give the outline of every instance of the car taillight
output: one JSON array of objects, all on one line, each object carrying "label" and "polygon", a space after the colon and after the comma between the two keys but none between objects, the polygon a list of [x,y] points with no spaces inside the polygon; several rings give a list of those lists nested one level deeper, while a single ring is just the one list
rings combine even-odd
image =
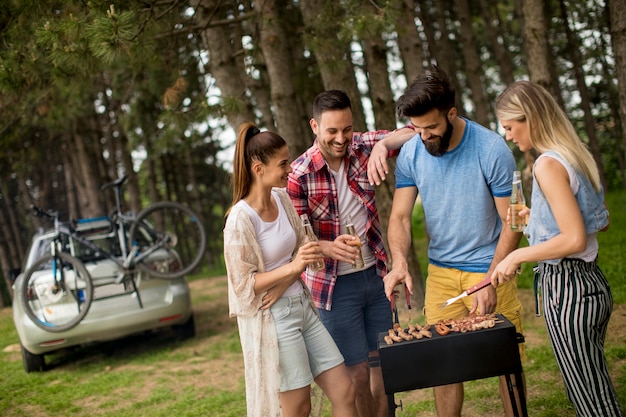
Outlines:
[{"label": "car taillight", "polygon": [[40,343],[40,346],[54,346],[64,344],[66,341],[66,339],[56,339],[58,340],[53,340]]},{"label": "car taillight", "polygon": [[179,318],[183,316],[181,314],[177,314],[179,315],[176,315],[165,317],[159,319],[160,322],[165,322],[178,319]]}]

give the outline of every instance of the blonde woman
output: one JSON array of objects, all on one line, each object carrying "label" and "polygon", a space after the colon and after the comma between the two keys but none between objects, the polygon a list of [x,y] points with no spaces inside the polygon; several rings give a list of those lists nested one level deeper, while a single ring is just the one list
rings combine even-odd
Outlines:
[{"label": "blonde woman", "polygon": [[247,417],[308,417],[311,409],[310,386],[314,380],[329,399],[333,408],[333,416],[356,417],[355,393],[341,354],[320,319],[312,303],[310,293],[300,277],[307,265],[323,259],[318,242],[305,242],[305,235],[298,216],[283,188],[291,171],[289,150],[283,138],[270,131],[261,132],[252,124],[244,124],[240,128],[236,144],[233,172],[233,203],[228,213],[224,233],[224,254],[227,270],[230,317],[237,317],[245,367]]},{"label": "blonde woman", "polygon": [[610,287],[597,264],[598,247],[597,232],[608,229],[609,215],[604,203],[604,196],[597,167],[591,154],[578,136],[572,124],[553,98],[543,87],[528,81],[520,81],[509,86],[496,101],[496,114],[506,133],[506,140],[511,141],[523,152],[534,149],[540,154],[533,167],[532,208],[526,233],[530,246],[513,251],[497,265],[492,278],[493,285],[509,280],[522,263],[538,262],[536,278],[540,280],[544,311],[548,332],[565,385],[568,397],[575,407],[577,416],[624,416],[609,376],[604,350],[604,341],[613,303]]}]

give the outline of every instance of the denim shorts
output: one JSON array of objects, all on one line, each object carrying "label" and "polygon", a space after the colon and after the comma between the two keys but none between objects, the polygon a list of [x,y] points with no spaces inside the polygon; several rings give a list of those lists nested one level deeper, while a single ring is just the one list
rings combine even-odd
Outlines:
[{"label": "denim shorts", "polygon": [[378,350],[377,340],[379,332],[387,332],[392,326],[392,316],[390,304],[385,295],[383,280],[377,275],[375,266],[365,270],[345,275],[338,276],[334,289],[331,310],[318,309],[322,320],[335,341],[344,358],[347,366],[355,365],[368,360],[369,352]]},{"label": "denim shorts", "polygon": [[280,392],[288,391],[305,387],[311,384],[318,375],[343,363],[343,358],[332,338],[303,292],[295,295],[281,298],[270,307],[274,320],[278,339],[280,371],[281,377]]}]

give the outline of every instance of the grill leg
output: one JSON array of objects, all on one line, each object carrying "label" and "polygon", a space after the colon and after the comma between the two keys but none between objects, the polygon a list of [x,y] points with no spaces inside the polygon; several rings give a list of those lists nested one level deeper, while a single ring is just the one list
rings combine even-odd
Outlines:
[{"label": "grill leg", "polygon": [[510,398],[513,411],[515,417],[520,417],[517,403],[515,395],[516,389],[518,394],[522,413],[522,417],[528,417],[525,398],[524,389],[521,373],[516,373],[515,376],[516,382],[514,386],[511,378],[511,374],[506,374],[505,376],[509,393]]},{"label": "grill leg", "polygon": [[394,394],[389,394],[387,395],[388,403],[388,416],[391,417],[395,417],[395,410],[397,407],[395,403]]},{"label": "grill leg", "polygon": [[518,382],[516,385],[517,386],[518,394],[520,401],[521,408],[523,417],[528,417],[527,406],[525,396],[524,387],[525,383],[522,379],[522,374],[518,372],[518,373],[515,374],[515,377]]}]

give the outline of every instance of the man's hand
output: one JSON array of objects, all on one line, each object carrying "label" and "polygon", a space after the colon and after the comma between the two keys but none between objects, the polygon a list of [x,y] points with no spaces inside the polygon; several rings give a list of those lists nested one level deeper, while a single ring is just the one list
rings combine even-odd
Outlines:
[{"label": "man's hand", "polygon": [[380,185],[381,181],[386,180],[386,176],[389,172],[389,168],[387,162],[387,156],[389,151],[383,141],[379,141],[373,147],[368,160],[367,174],[370,185]]},{"label": "man's hand", "polygon": [[338,236],[334,241],[320,241],[320,243],[324,257],[332,258],[338,261],[354,264],[359,253],[359,249],[348,243],[358,238],[349,234],[343,234]]},{"label": "man's hand", "polygon": [[403,283],[406,284],[406,287],[410,294],[413,294],[413,287],[412,278],[406,269],[394,268],[383,278],[385,293],[389,301],[391,301],[391,297],[394,297],[394,288],[398,285]]},{"label": "man's hand", "polygon": [[476,313],[483,314],[488,314],[494,312],[496,307],[497,301],[497,296],[495,287],[489,284],[488,286],[478,291],[473,294],[473,304],[472,308],[469,313],[470,314]]}]

